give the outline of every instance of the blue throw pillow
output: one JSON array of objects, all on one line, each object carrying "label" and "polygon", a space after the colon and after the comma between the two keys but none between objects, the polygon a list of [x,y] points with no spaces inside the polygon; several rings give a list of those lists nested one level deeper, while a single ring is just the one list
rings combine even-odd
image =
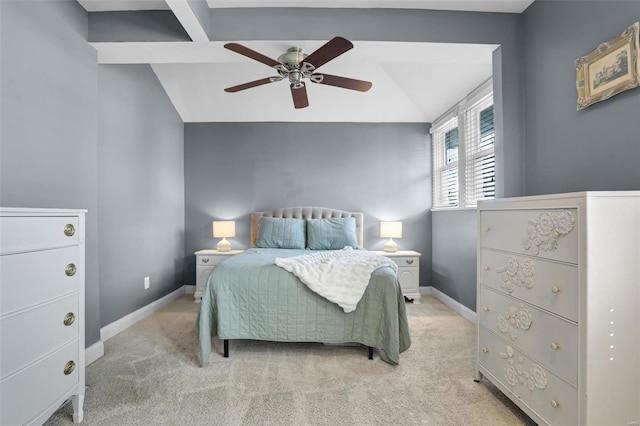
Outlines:
[{"label": "blue throw pillow", "polygon": [[301,219],[280,218],[260,217],[258,236],[255,245],[256,247],[265,248],[305,249],[305,222]]},{"label": "blue throw pillow", "polygon": [[358,242],[356,232],[356,222],[354,217],[348,218],[307,219],[307,248],[314,250],[333,250],[342,249],[347,246],[358,249]]}]

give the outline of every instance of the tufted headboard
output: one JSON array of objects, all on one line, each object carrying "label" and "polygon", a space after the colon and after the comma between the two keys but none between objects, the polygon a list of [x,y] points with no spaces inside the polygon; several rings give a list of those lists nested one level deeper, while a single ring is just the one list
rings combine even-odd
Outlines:
[{"label": "tufted headboard", "polygon": [[356,233],[359,247],[364,247],[363,238],[363,213],[359,212],[348,212],[329,208],[317,207],[289,207],[268,211],[251,213],[251,247],[255,247],[255,243],[258,235],[258,228],[261,217],[289,218],[302,219],[344,218],[354,217],[356,222]]}]

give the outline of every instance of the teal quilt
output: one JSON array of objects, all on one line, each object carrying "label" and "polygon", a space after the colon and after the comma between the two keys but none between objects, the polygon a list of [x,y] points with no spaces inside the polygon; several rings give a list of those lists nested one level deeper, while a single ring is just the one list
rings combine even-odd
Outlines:
[{"label": "teal quilt", "polygon": [[404,299],[396,274],[390,267],[384,267],[373,272],[366,290],[355,311],[346,313],[338,306],[312,291],[294,275],[275,265],[275,258],[309,254],[309,250],[291,249],[255,248],[230,258],[216,266],[209,277],[202,300],[197,322],[199,337],[199,359],[201,367],[205,364],[211,352],[211,338],[216,335],[220,339],[246,339],[287,342],[356,343],[378,348],[382,359],[393,365],[399,364],[400,353],[409,348],[411,343]]}]

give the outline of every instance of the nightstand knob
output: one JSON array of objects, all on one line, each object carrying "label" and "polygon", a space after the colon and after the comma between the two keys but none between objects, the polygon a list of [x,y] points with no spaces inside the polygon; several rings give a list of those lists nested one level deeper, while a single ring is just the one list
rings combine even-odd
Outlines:
[{"label": "nightstand knob", "polygon": [[76,275],[75,274],[77,270],[76,266],[72,263],[71,263],[67,265],[65,269],[65,274],[70,277],[74,275]]},{"label": "nightstand knob", "polygon": [[75,367],[75,362],[72,360],[71,360],[66,363],[66,364],[63,371],[65,375],[69,375],[74,371]]},{"label": "nightstand knob", "polygon": [[486,228],[485,226],[484,232],[489,232],[491,229],[491,227],[487,226]]},{"label": "nightstand knob", "polygon": [[560,403],[559,402],[555,400],[551,400],[550,403],[553,408],[555,408],[559,407]]},{"label": "nightstand knob", "polygon": [[203,258],[202,261],[202,263],[207,263],[209,262],[209,258]]},{"label": "nightstand knob", "polygon": [[74,313],[70,312],[66,314],[63,320],[63,324],[66,326],[69,326],[73,324],[75,320],[75,316]]},{"label": "nightstand knob", "polygon": [[551,290],[552,292],[553,293],[558,293],[560,292],[560,288],[556,286],[554,286],[554,288],[553,286]]},{"label": "nightstand knob", "polygon": [[69,237],[74,235],[75,233],[75,227],[72,225],[74,224],[66,224],[64,228],[64,234]]},{"label": "nightstand knob", "polygon": [[409,265],[413,264],[414,260],[412,259],[408,259],[407,258],[406,263]]},{"label": "nightstand knob", "polygon": [[551,343],[550,347],[552,347],[550,348],[554,350],[558,350],[560,349],[560,345],[557,343],[553,342],[554,343]]},{"label": "nightstand knob", "polygon": [[484,271],[489,271],[491,269],[490,266],[484,266]]},{"label": "nightstand knob", "polygon": [[485,347],[482,348],[483,353],[488,353],[489,351],[489,349]]},{"label": "nightstand knob", "polygon": [[490,310],[491,309],[487,306],[484,306],[483,309],[484,312],[489,312]]}]

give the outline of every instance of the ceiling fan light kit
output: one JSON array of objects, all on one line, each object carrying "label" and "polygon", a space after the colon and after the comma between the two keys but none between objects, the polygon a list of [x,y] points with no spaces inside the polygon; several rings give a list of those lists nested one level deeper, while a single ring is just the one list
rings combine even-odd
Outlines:
[{"label": "ceiling fan light kit", "polygon": [[279,56],[277,61],[270,58],[237,43],[228,43],[224,45],[225,48],[274,68],[279,75],[249,82],[224,89],[227,92],[233,93],[254,87],[287,79],[289,82],[295,109],[304,108],[309,106],[304,78],[314,83],[321,84],[363,92],[368,91],[372,86],[371,82],[344,77],[318,73],[314,72],[321,66],[349,50],[353,48],[353,43],[341,37],[335,37],[309,55],[305,54],[300,47],[291,47],[283,54]]}]

